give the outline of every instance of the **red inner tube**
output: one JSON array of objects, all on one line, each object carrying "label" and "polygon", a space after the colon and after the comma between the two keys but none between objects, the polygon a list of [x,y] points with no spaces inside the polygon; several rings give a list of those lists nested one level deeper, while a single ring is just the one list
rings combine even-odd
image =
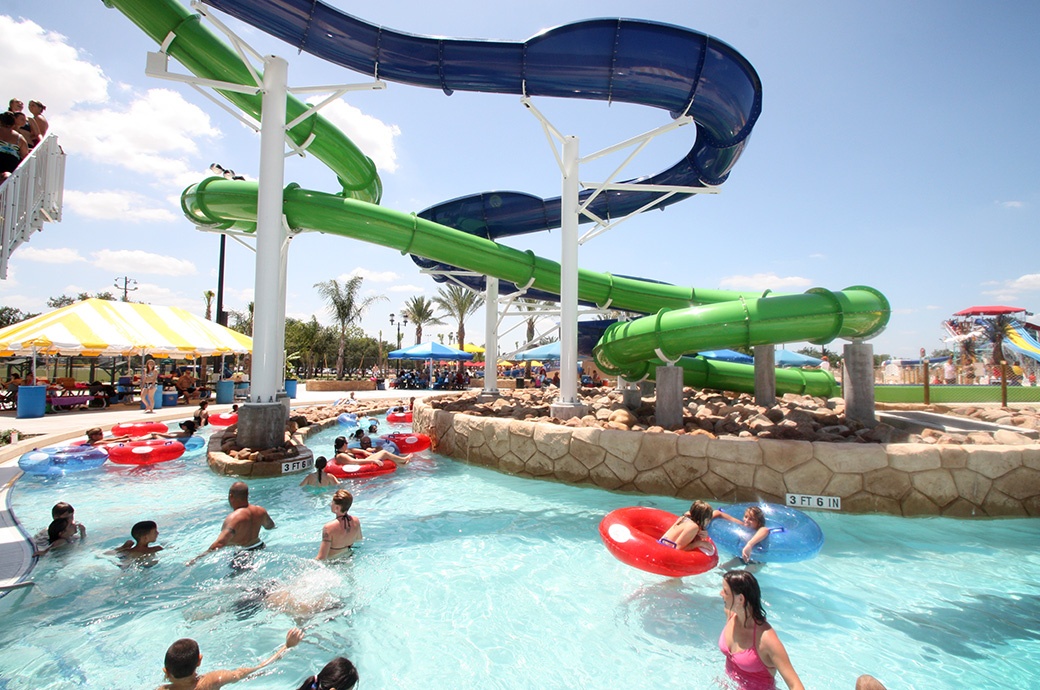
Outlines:
[{"label": "red inner tube", "polygon": [[388,423],[412,423],[413,419],[413,413],[410,411],[406,412],[401,412],[387,413],[386,418]]},{"label": "red inner tube", "polygon": [[213,414],[209,416],[209,423],[214,426],[229,426],[237,423],[238,419],[237,412],[225,412],[227,413]]},{"label": "red inner tube", "polygon": [[155,432],[164,433],[168,431],[168,427],[165,423],[154,421],[145,422],[123,423],[114,425],[111,431],[113,436],[121,436],[125,435],[132,436],[140,436]]},{"label": "red inner tube", "polygon": [[414,453],[426,450],[431,447],[431,440],[428,435],[416,433],[392,433],[383,437],[386,441],[391,442],[396,446],[401,453]]},{"label": "red inner tube", "polygon": [[110,461],[119,464],[147,465],[159,463],[179,458],[185,451],[184,445],[178,441],[170,439],[156,439],[152,440],[137,440],[107,446]]},{"label": "red inner tube", "polygon": [[718,562],[717,550],[710,556],[697,549],[689,551],[676,549],[659,543],[658,540],[679,517],[665,511],[646,507],[626,507],[610,512],[601,522],[599,528],[600,535],[610,553],[623,563],[651,573],[673,577],[682,577],[702,573],[715,567]]},{"label": "red inner tube", "polygon": [[396,463],[391,460],[384,460],[382,467],[373,463],[362,463],[341,465],[330,461],[325,469],[327,473],[338,478],[344,479],[351,478],[359,478],[382,475],[394,472],[397,468]]}]

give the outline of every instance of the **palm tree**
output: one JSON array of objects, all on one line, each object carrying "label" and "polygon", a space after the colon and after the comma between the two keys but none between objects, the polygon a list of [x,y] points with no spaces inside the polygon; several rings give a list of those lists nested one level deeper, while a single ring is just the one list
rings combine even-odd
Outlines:
[{"label": "palm tree", "polygon": [[205,290],[203,294],[206,306],[205,311],[205,320],[212,320],[212,304],[216,294],[213,290]]},{"label": "palm tree", "polygon": [[[529,312],[543,312],[549,309],[558,308],[555,303],[531,298],[521,297],[516,300],[518,309]],[[527,347],[531,346],[535,338],[537,321],[544,315],[531,313],[526,317],[526,331]],[[525,376],[529,378],[531,374],[531,363],[529,360],[525,362]]]},{"label": "palm tree", "polygon": [[253,326],[254,306],[254,302],[248,302],[247,311],[241,312],[234,310],[229,310],[229,314],[232,318],[232,323],[229,328],[252,337]]},{"label": "palm tree", "polygon": [[401,311],[402,315],[412,322],[415,326],[415,344],[422,343],[423,329],[424,325],[442,325],[443,321],[435,315],[436,304],[423,296],[415,296],[408,299]]},{"label": "palm tree", "polygon": [[[471,290],[453,283],[439,289],[438,294],[433,300],[445,313],[445,315],[455,320],[458,325],[457,336],[458,348],[462,349],[465,339],[465,320],[479,309],[484,303],[484,297]],[[459,365],[460,371],[463,365],[460,360]]]},{"label": "palm tree", "polygon": [[371,304],[377,301],[387,301],[387,297],[383,295],[375,295],[362,299],[359,294],[363,280],[362,276],[353,276],[342,284],[335,279],[316,283],[314,286],[326,301],[338,328],[339,338],[336,364],[337,380],[343,380],[344,354],[346,342],[346,334],[348,326],[357,323]]}]

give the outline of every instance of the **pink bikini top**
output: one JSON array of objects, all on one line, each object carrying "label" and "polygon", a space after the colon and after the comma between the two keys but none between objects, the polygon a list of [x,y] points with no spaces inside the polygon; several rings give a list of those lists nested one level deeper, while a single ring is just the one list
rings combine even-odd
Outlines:
[{"label": "pink bikini top", "polygon": [[725,639],[725,627],[720,635],[718,646],[720,650],[726,657],[726,672],[731,678],[739,683],[742,690],[775,690],[777,686],[773,675],[761,659],[757,651],[757,622],[753,622],[753,645],[747,649],[734,654],[730,652]]}]

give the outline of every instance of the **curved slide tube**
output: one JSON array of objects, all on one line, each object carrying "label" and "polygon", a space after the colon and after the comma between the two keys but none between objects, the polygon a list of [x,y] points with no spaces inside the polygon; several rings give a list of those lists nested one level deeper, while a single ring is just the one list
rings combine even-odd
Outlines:
[{"label": "curved slide tube", "polygon": [[1021,324],[1016,321],[1008,324],[1005,328],[1004,333],[1005,338],[1004,343],[1008,345],[1016,351],[1035,360],[1040,361],[1040,343],[1028,333]]},{"label": "curved slide tube", "polygon": [[[596,20],[562,27],[520,44],[425,38],[393,33],[349,17],[353,25],[342,25],[345,15],[312,0],[211,0],[210,4],[238,16],[321,56],[316,43],[327,43],[345,65],[385,78],[439,88],[623,100],[690,114],[697,122],[697,142],[677,166],[642,182],[681,184],[716,184],[722,182],[742,150],[760,109],[761,92],[756,73],[735,50],[704,35],[674,26],[627,20]],[[857,287],[834,293],[819,288],[802,295],[769,295],[688,288],[580,270],[578,295],[583,301],[653,315],[609,328],[594,351],[598,365],[634,379],[651,373],[653,362],[700,350],[806,340],[826,343],[835,338],[866,338],[880,331],[888,321],[889,303],[874,289]],[[529,195],[476,195],[438,206],[456,211],[426,212],[462,228],[447,227],[424,218],[376,207],[381,186],[372,164],[344,135],[317,114],[289,133],[337,173],[344,191],[336,196],[292,186],[285,189],[284,209],[289,227],[344,235],[553,294],[560,294],[559,264],[498,244],[487,238],[557,226],[560,218],[549,211],[558,200],[512,201]],[[241,83],[254,83],[240,57],[173,0],[105,0],[128,16],[197,76]],[[255,229],[257,184],[211,178],[187,189],[181,201],[186,216],[201,225]],[[688,385],[752,391],[753,366],[694,359],[685,367]],[[832,395],[835,381],[827,372],[778,372],[777,391]],[[638,208],[661,192],[621,192],[603,195],[602,216],[619,213],[626,201]],[[260,97],[221,92],[248,113],[258,118]],[[591,47],[610,67],[573,49],[578,42]],[[308,107],[290,97],[289,119]],[[526,225],[520,217],[542,218]],[[492,209],[509,207],[498,216]]]},{"label": "curved slide tube", "polygon": [[[418,36],[379,27],[314,0],[206,0],[208,4],[285,41],[293,47],[352,70],[387,80],[442,90],[446,94],[463,91],[625,102],[666,110],[674,116],[690,115],[697,124],[697,138],[687,153],[670,169],[626,183],[699,187],[722,184],[743,150],[761,110],[761,82],[753,67],[732,47],[707,35],[678,26],[630,19],[594,19],[552,28],[522,42],[490,41]],[[491,239],[559,228],[561,208],[559,197],[545,199],[521,192],[497,191],[464,196],[423,210],[418,215],[441,224]],[[688,193],[666,197],[662,191],[605,191],[590,202],[588,210],[600,218],[622,217],[657,200],[659,208],[689,198]],[[450,271],[461,267],[412,253],[413,260],[422,268]],[[454,278],[480,291],[485,288],[485,278],[465,275]],[[549,292],[529,295],[539,299],[558,299]],[[594,194],[585,190],[580,196],[583,204]],[[502,290],[514,291],[517,286],[503,285]],[[579,222],[592,222],[583,214]]]}]

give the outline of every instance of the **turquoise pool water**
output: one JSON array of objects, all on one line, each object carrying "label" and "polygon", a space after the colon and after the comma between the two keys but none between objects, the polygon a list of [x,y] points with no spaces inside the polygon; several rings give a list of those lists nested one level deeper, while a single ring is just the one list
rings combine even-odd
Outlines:
[{"label": "turquoise pool water", "polygon": [[[322,610],[302,619],[308,636],[299,647],[242,688],[293,688],[335,655],[347,655],[359,665],[363,688],[729,688],[716,642],[724,620],[720,597],[720,570],[677,582],[631,569],[611,557],[598,539],[597,524],[604,514],[621,505],[644,504],[679,512],[687,505],[674,499],[632,496],[511,477],[430,454],[390,475],[349,483],[366,538],[351,559],[329,565],[314,562],[321,527],[328,519],[331,490],[301,490],[297,476],[250,482],[252,501],[268,508],[277,525],[251,571],[232,572],[229,552],[211,555],[190,569],[183,563],[209,546],[228,510],[226,495],[231,479],[212,475],[199,455],[148,468],[114,467],[54,480],[23,477],[14,489],[14,510],[30,532],[47,526],[51,504],[67,499],[90,532],[87,544],[43,559],[32,574],[37,586],[0,598],[0,688],[133,688],[159,685],[164,649],[176,638],[189,635],[201,643],[205,670],[251,664],[278,646],[295,617],[257,604],[251,594],[279,579],[292,584],[300,604]],[[869,671],[894,688],[1026,688],[1036,684],[1040,662],[1040,521],[1020,519],[964,521],[814,513],[827,538],[819,558],[803,563],[768,565],[758,572],[769,614],[807,688],[852,688],[857,675]],[[165,548],[154,567],[121,568],[102,551],[123,542],[133,521],[155,519]],[[338,431],[332,428],[310,442],[317,454],[327,454]]]}]

